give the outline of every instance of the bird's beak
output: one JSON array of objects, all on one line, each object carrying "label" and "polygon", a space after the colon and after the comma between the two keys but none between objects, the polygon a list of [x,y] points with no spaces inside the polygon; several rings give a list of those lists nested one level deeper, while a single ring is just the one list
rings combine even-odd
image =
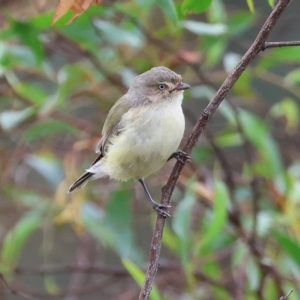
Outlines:
[{"label": "bird's beak", "polygon": [[180,90],[178,91],[182,90],[186,90],[191,88],[189,84],[181,82],[178,86],[173,89],[176,90]]}]

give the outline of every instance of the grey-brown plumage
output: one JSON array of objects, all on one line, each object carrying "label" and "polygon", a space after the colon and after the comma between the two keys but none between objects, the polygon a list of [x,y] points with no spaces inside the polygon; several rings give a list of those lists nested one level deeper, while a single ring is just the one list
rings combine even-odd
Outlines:
[{"label": "grey-brown plumage", "polygon": [[[133,179],[141,181],[145,189],[146,189],[143,179],[159,170],[178,147],[183,135],[185,122],[181,106],[183,95],[183,91],[190,86],[182,82],[181,76],[165,67],[156,67],[136,77],[130,87],[127,93],[118,100],[111,109],[106,119],[102,132],[102,138],[97,146],[96,151],[99,155],[89,169],[70,187],[69,192],[81,187],[89,180],[95,179],[108,176],[117,180],[122,181]],[[166,216],[166,212],[157,207],[158,212]],[[149,195],[153,206],[159,206],[153,200]]]}]

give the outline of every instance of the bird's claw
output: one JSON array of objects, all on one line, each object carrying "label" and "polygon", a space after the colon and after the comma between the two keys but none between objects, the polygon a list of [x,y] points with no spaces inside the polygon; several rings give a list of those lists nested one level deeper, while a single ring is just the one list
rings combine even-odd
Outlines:
[{"label": "bird's claw", "polygon": [[186,153],[187,152],[181,151],[177,151],[172,154],[172,157],[181,162],[181,163],[190,162],[191,162],[191,156]]},{"label": "bird's claw", "polygon": [[156,204],[152,204],[154,205],[152,206],[155,211],[160,215],[165,218],[171,217],[170,216],[170,215],[167,211],[171,206],[172,205],[167,205],[155,203]]}]

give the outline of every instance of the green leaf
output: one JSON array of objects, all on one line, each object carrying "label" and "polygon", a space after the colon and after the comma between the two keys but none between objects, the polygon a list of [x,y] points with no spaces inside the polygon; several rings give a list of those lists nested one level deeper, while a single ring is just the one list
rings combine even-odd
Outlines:
[{"label": "green leaf", "polygon": [[246,0],[247,2],[247,6],[248,4],[249,10],[253,13],[255,10],[254,4],[253,0]]},{"label": "green leaf", "polygon": [[193,193],[188,189],[187,190],[187,191],[183,199],[183,200],[180,201],[178,205],[172,221],[172,226],[174,231],[181,240],[185,242],[189,240],[190,238],[189,230],[190,224],[190,218],[192,206],[194,205],[195,201],[195,197]]},{"label": "green leaf", "polygon": [[286,128],[289,133],[294,133],[297,129],[299,122],[299,108],[297,103],[293,99],[289,98],[286,98],[281,101],[277,103],[271,108],[270,113],[272,116],[277,117],[285,117],[286,119]]},{"label": "green leaf", "polygon": [[208,9],[212,2],[212,0],[184,0],[182,4],[182,10],[185,12],[192,12],[201,13]]},{"label": "green leaf", "polygon": [[281,48],[275,48],[265,57],[259,61],[259,63],[256,68],[256,72],[264,72],[266,68],[267,69],[277,66],[281,63],[297,63],[299,60],[299,47],[285,47]]},{"label": "green leaf", "polygon": [[26,163],[46,179],[52,186],[56,188],[60,184],[63,179],[63,171],[61,165],[56,157],[50,154],[35,155],[29,154],[25,156],[25,159]]},{"label": "green leaf", "polygon": [[198,35],[218,36],[221,35],[225,34],[227,31],[227,27],[226,25],[221,23],[217,24],[209,24],[207,23],[190,20],[182,22],[182,26],[192,32]]},{"label": "green leaf", "polygon": [[56,95],[52,95],[52,100],[49,96],[43,110],[43,111],[47,111],[49,108],[52,109],[51,106],[53,107],[59,104],[65,103],[67,98],[79,91],[85,91],[89,89],[91,85],[91,81],[92,82],[98,81],[100,79],[96,77],[96,73],[94,68],[89,64],[84,62],[82,63],[77,63],[66,65],[59,69],[57,76],[57,80],[59,85]]},{"label": "green leaf", "polygon": [[279,232],[275,231],[273,231],[272,234],[273,236],[277,241],[280,247],[284,249],[287,253],[291,259],[293,259],[296,264],[300,267],[300,254],[299,256],[300,250],[300,245],[294,240],[290,238],[287,234],[283,234]]},{"label": "green leaf", "polygon": [[122,24],[118,25],[118,26],[110,22],[98,19],[97,19],[93,22],[96,27],[96,28],[100,30],[104,38],[114,45],[125,44],[129,45],[136,48],[140,48],[143,46],[144,42],[144,38],[141,32],[137,27],[133,27],[129,29],[123,27]]},{"label": "green leaf", "polygon": [[271,212],[263,211],[262,209],[257,215],[257,232],[260,237],[265,237],[270,234],[269,233],[270,229],[273,228],[276,218]]},{"label": "green leaf", "polygon": [[131,228],[131,224],[132,216],[130,207],[131,199],[131,195],[130,191],[126,187],[125,183],[122,190],[115,191],[112,195],[110,200],[106,208],[105,223],[109,225],[112,229],[114,233],[114,247],[119,254],[123,258],[129,258],[135,261],[141,261],[141,255],[139,251],[138,247],[135,242],[134,236]]},{"label": "green leaf", "polygon": [[114,192],[112,195],[110,200],[106,208],[106,214],[107,222],[113,224],[113,226],[121,230],[129,226],[131,222],[132,216],[130,208],[130,207],[131,194],[129,190],[122,189],[124,190],[119,190]]},{"label": "green leaf", "polygon": [[38,14],[33,17],[29,19],[29,24],[33,27],[38,30],[45,30],[51,28],[53,17],[53,12],[45,12],[47,13],[42,13]]},{"label": "green leaf", "polygon": [[298,68],[290,72],[286,75],[284,80],[287,84],[292,85],[296,85],[300,83],[300,69]]},{"label": "green leaf", "polygon": [[180,254],[180,239],[172,232],[168,226],[165,226],[163,236],[163,241],[164,245],[168,247],[171,251],[175,253]]},{"label": "green leaf", "polygon": [[205,61],[205,65],[209,66],[210,67],[217,65],[223,57],[227,46],[225,39],[224,39],[218,38],[220,39],[215,39],[215,42],[210,46],[208,51],[207,54],[207,58]]},{"label": "green leaf", "polygon": [[0,124],[2,128],[4,131],[8,131],[16,127],[29,118],[34,114],[36,110],[32,107],[28,107],[28,108],[18,111],[5,111],[0,114]]},{"label": "green leaf", "polygon": [[255,97],[255,91],[252,86],[252,81],[253,77],[251,74],[251,70],[250,68],[246,70],[245,71],[239,78],[237,84],[235,84],[233,88],[233,92],[241,97],[246,98],[251,98]]},{"label": "green leaf", "polygon": [[32,211],[32,212],[25,214],[14,227],[7,234],[4,240],[1,253],[1,257],[0,268],[1,272],[8,274],[12,272],[18,261],[20,254],[25,243],[33,232],[38,229],[42,221],[42,213],[38,211]]},{"label": "green leaf", "polygon": [[228,34],[231,36],[239,35],[243,33],[251,27],[254,22],[256,17],[255,14],[254,14],[247,12],[239,12],[232,16],[231,16],[228,22]]},{"label": "green leaf", "polygon": [[[128,259],[122,259],[122,262],[127,271],[128,271],[133,279],[137,282],[139,286],[142,286],[143,283],[145,278],[145,274],[144,273],[135,263]],[[164,299],[160,296],[158,289],[154,286],[150,294],[150,299],[155,300],[160,300]]]},{"label": "green leaf", "polygon": [[[136,5],[137,3],[138,8],[143,10],[148,13],[149,13],[154,4],[155,4],[156,0],[146,0],[148,1],[142,0],[135,0]],[[131,11],[132,9],[132,3],[127,3],[129,4],[128,7],[131,7]]]},{"label": "green leaf", "polygon": [[222,0],[216,0],[212,1],[210,6],[209,9],[206,14],[207,16],[207,21],[210,23],[221,23],[226,22],[227,18],[228,18],[225,6]]},{"label": "green leaf", "polygon": [[[63,25],[68,21],[72,15],[71,12],[64,15],[55,25],[55,27],[61,27],[61,31],[68,37],[74,40],[81,45],[82,49],[87,49],[95,53],[99,51],[100,36],[95,29],[95,27],[92,22],[93,18],[89,18],[87,12],[87,11],[78,18],[73,22],[67,26]],[[99,18],[99,16],[96,17]]]},{"label": "green leaf", "polygon": [[29,68],[31,68],[36,65],[36,62],[35,57],[33,53],[29,48],[22,45],[7,45],[3,43],[0,40],[0,64],[2,68],[9,69],[7,70],[12,69],[17,66],[19,68],[22,66]]},{"label": "green leaf", "polygon": [[50,294],[54,294],[59,293],[60,289],[60,288],[57,283],[54,277],[50,275],[46,275],[44,278],[44,284],[46,291]]},{"label": "green leaf", "polygon": [[111,247],[121,258],[128,258],[134,261],[143,261],[138,247],[135,242],[133,233],[130,226],[131,222],[130,201],[130,192],[125,190],[121,190],[114,193],[113,194],[105,213],[101,210],[91,203],[87,203],[83,206],[82,211],[83,222],[90,233],[98,239],[101,244]]},{"label": "green leaf", "polygon": [[261,119],[257,116],[249,112],[244,110],[240,110],[239,113],[239,118],[243,125],[243,128],[247,136],[257,147],[261,147],[263,145],[264,141],[264,140],[268,134],[268,127],[266,123]]},{"label": "green leaf", "polygon": [[114,233],[112,229],[109,225],[104,221],[105,215],[104,211],[93,203],[87,202],[82,206],[82,208],[81,213],[83,222],[85,227],[94,237],[98,239],[100,243],[104,246],[108,246],[114,247]]},{"label": "green leaf", "polygon": [[161,9],[164,13],[173,23],[174,24],[176,24],[178,20],[178,18],[175,6],[173,0],[156,0],[156,3]]},{"label": "green leaf", "polygon": [[275,0],[268,0],[268,3],[273,9],[275,5]]},{"label": "green leaf", "polygon": [[253,257],[251,256],[249,256],[246,261],[244,259],[243,263],[245,267],[245,271],[247,275],[247,282],[248,280],[249,288],[253,291],[255,291],[260,288],[259,287],[261,280],[261,274],[257,263]]},{"label": "green leaf", "polygon": [[122,262],[124,266],[126,269],[137,283],[141,286],[143,283],[145,276],[144,272],[138,267],[135,263],[128,259],[122,259]]},{"label": "green leaf", "polygon": [[278,179],[281,183],[284,190],[285,190],[286,183],[285,181],[283,167],[280,154],[278,147],[276,143],[269,133],[269,129],[266,123],[258,117],[248,111],[240,110],[239,114],[240,120],[243,126],[243,129],[247,137],[258,149],[261,155],[263,162],[263,164],[260,163],[257,167],[264,176],[271,177]]},{"label": "green leaf", "polygon": [[247,247],[244,243],[237,239],[236,244],[233,250],[233,254],[231,263],[232,265],[232,270],[237,270],[240,265],[246,260],[247,256],[249,256],[249,251]]},{"label": "green leaf", "polygon": [[41,63],[44,59],[44,48],[42,43],[39,39],[38,36],[39,32],[32,26],[30,24],[13,20],[11,22],[11,26],[13,29],[16,35],[20,36],[19,37],[23,42],[23,43],[27,45],[31,48],[34,53],[36,58],[37,64],[41,64]]},{"label": "green leaf", "polygon": [[39,138],[49,139],[51,136],[60,133],[77,135],[79,131],[79,130],[68,124],[62,122],[58,120],[53,120],[49,119],[49,120],[42,123],[37,123],[33,124],[30,128],[26,130],[25,134],[25,138],[27,142],[31,142],[36,139]]},{"label": "green leaf", "polygon": [[44,104],[47,99],[47,95],[45,91],[41,88],[34,84],[29,83],[21,81],[15,84],[14,83],[14,88],[17,92],[19,94],[24,97],[30,101],[34,104],[40,105]]},{"label": "green leaf", "polygon": [[200,163],[207,162],[212,156],[212,151],[209,147],[205,147],[201,146],[202,147],[194,147],[192,151],[192,157],[193,162],[195,159],[195,162]]},{"label": "green leaf", "polygon": [[188,186],[184,196],[183,200],[180,201],[173,217],[172,224],[173,229],[176,234],[179,238],[180,244],[180,248],[182,263],[186,268],[189,262],[188,258],[189,254],[189,250],[191,245],[191,234],[190,230],[191,216],[191,211],[194,204],[196,200],[195,196]]},{"label": "green leaf", "polygon": [[226,187],[224,183],[216,179],[215,188],[214,202],[213,217],[209,222],[209,226],[202,239],[196,248],[197,249],[202,250],[210,244],[214,239],[221,231],[226,222],[229,202],[229,195]]},{"label": "green leaf", "polygon": [[218,146],[223,148],[224,147],[233,147],[241,145],[243,143],[243,139],[241,137],[240,133],[234,132],[233,133],[229,132],[230,133],[223,133],[219,136],[215,138],[215,141]]},{"label": "green leaf", "polygon": [[222,102],[219,108],[219,110],[224,117],[229,121],[229,123],[235,126],[236,126],[236,120],[235,113],[233,109],[226,101],[226,98],[225,101]]}]

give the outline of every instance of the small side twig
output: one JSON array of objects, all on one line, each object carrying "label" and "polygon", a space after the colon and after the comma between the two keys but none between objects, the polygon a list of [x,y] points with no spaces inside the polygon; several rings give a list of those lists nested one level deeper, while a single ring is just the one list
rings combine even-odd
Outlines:
[{"label": "small side twig", "polygon": [[300,46],[300,41],[290,41],[288,42],[265,42],[262,47],[262,51],[263,51],[270,48],[276,48],[285,47],[296,46]]},{"label": "small side twig", "polygon": [[[265,42],[271,30],[291,0],[280,0],[277,4],[266,21],[253,43],[234,70],[230,73],[221,86],[198,120],[183,150],[189,154],[201,135],[208,122],[230,90],[235,83],[247,67],[263,48]],[[160,253],[162,241],[162,236],[165,223],[165,219],[158,215],[151,243],[149,262],[145,280],[139,296],[139,300],[145,300],[149,297],[154,281],[155,276],[158,269]],[[184,163],[178,161],[174,167],[167,183],[163,190],[161,203],[165,205],[170,203],[172,193],[175,187],[181,171],[183,169]]]},{"label": "small side twig", "polygon": [[287,295],[280,297],[280,299],[278,300],[287,300],[290,295],[292,294],[293,290],[290,290]]}]

